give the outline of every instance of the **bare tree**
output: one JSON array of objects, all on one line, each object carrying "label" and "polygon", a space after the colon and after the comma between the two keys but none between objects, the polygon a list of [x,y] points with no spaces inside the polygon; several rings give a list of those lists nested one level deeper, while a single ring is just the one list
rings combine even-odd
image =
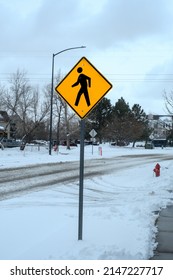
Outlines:
[{"label": "bare tree", "polygon": [[0,85],[0,110],[6,110],[4,109],[5,107],[3,101],[3,97],[6,92],[5,88],[3,87],[5,86]]},{"label": "bare tree", "polygon": [[[70,126],[71,128],[70,123],[73,118],[75,114],[73,113],[72,115],[71,110],[68,110],[68,107],[66,102],[55,92],[54,91],[53,102],[53,110],[54,120],[56,120],[56,139],[58,144],[59,144],[61,136],[61,131],[63,131],[62,136],[63,134],[66,140],[67,149],[70,149],[70,137],[71,133]],[[56,78],[56,82],[57,84],[61,81],[62,77],[60,70]],[[63,128],[63,129],[60,128],[64,127]]]},{"label": "bare tree", "polygon": [[173,92],[172,90],[169,94],[165,91],[164,90],[163,96],[165,104],[165,107],[167,111],[169,114],[173,114]]},{"label": "bare tree", "polygon": [[[54,91],[53,94],[53,108],[52,115],[53,113],[52,124],[52,131],[54,139],[56,139],[57,144],[59,144],[61,135],[61,131],[60,129],[62,121],[63,123],[63,119],[64,113],[65,103],[61,97]],[[45,94],[47,102],[48,103],[50,107],[51,88],[51,84],[49,84],[46,89]],[[59,83],[61,79],[61,75],[60,71],[59,71],[55,79],[57,84]],[[49,122],[50,124],[50,120],[49,118]]]},{"label": "bare tree", "polygon": [[17,132],[20,137],[26,138],[30,138],[32,133],[39,125],[45,117],[48,111],[48,106],[44,106],[39,108],[39,92],[38,88],[35,88],[30,85],[25,72],[20,72],[18,69],[17,72],[11,76],[10,81],[9,79],[10,87],[6,91],[2,98],[2,102],[4,107],[17,123]]},{"label": "bare tree", "polygon": [[62,120],[63,112],[65,105],[62,99],[61,99],[58,95],[54,97],[54,108],[55,106],[54,114],[57,120],[56,131],[56,140],[58,145],[59,145],[60,139],[60,135],[61,137],[60,132],[61,122]]},{"label": "bare tree", "polygon": [[[1,109],[7,111],[10,116],[16,124],[17,129],[16,132],[17,137],[22,138],[28,141],[32,139],[36,135],[41,135],[41,130],[46,129],[43,132],[44,136],[46,130],[48,135],[50,127],[50,104],[51,88],[50,84],[44,87],[42,96],[40,99],[40,92],[38,87],[33,87],[29,82],[26,76],[26,72],[17,70],[17,72],[12,75],[9,81],[9,86],[6,88],[0,87],[0,99]],[[53,101],[53,132],[58,144],[61,137],[65,137],[62,139],[67,139],[67,148],[70,148],[69,138],[76,129],[73,120],[75,114],[70,111],[72,110],[67,110],[67,105],[62,98],[58,96],[56,92],[54,92]],[[56,78],[57,84],[60,80],[60,73]]]}]

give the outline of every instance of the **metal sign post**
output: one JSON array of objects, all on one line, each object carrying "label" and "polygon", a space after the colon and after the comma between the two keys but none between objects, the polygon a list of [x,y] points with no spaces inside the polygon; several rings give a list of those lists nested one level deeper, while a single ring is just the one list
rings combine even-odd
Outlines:
[{"label": "metal sign post", "polygon": [[78,228],[78,240],[82,240],[82,236],[83,222],[83,187],[84,169],[84,140],[85,124],[85,120],[81,120],[80,125],[81,123],[80,136],[80,166],[79,183],[79,211]]},{"label": "metal sign post", "polygon": [[97,134],[97,133],[93,128],[89,133],[92,138],[92,156],[93,154],[93,144],[94,138]]},{"label": "metal sign post", "polygon": [[[84,168],[84,133],[85,123],[83,119],[88,115],[91,111],[102,99],[112,87],[112,85],[84,56],[78,62],[64,78],[56,87],[55,90],[73,110],[81,119],[80,144],[80,164],[79,187],[79,211],[78,240],[82,240],[83,213],[83,190]],[[90,135],[93,137],[97,134],[93,128]]]}]

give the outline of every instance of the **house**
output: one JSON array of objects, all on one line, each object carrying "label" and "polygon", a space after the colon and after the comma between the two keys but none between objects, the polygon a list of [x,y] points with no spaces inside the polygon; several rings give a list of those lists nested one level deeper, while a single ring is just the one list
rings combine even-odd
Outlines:
[{"label": "house", "polygon": [[10,138],[10,119],[6,111],[0,111],[0,138],[3,138],[4,137],[8,139]]},{"label": "house", "polygon": [[173,116],[171,115],[150,115],[152,114],[148,115],[149,125],[152,129],[152,139],[166,139],[170,133],[173,127]]},{"label": "house", "polygon": [[0,126],[0,138],[3,136],[4,132],[4,127],[2,126]]}]

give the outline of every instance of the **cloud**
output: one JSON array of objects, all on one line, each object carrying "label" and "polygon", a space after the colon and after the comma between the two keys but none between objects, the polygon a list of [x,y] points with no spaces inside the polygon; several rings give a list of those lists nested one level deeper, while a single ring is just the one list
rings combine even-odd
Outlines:
[{"label": "cloud", "polygon": [[148,0],[142,1],[144,0],[110,0],[105,2],[100,13],[95,16],[90,17],[89,21],[85,20],[85,29],[82,25],[83,31],[81,34],[82,38],[87,40],[87,44],[91,43],[95,45],[100,48],[108,47],[114,45],[118,44],[119,42],[126,41],[126,42],[130,41],[135,40],[144,36],[157,36],[164,35],[167,30],[171,29],[172,23],[172,15],[170,7],[170,1],[160,0],[154,0],[152,1]]},{"label": "cloud", "polygon": [[42,44],[43,49],[49,49],[54,51],[55,50],[63,48],[65,45],[70,46],[79,41],[80,41],[80,34],[78,30],[81,24],[83,17],[83,13],[79,9],[78,1],[69,0],[65,1],[47,0],[43,0],[42,5],[39,10],[35,15],[31,24],[30,35],[32,35],[36,45]]},{"label": "cloud", "polygon": [[[57,50],[57,44],[61,48],[66,45],[86,44],[88,47],[102,49],[115,46],[122,42],[126,42],[135,40],[144,36],[157,36],[164,35],[172,31],[172,9],[170,8],[171,0],[98,0],[94,1],[88,0],[63,0],[55,1],[57,0],[21,1],[23,0],[5,1],[0,0],[0,18],[2,38],[5,44],[11,42],[11,46],[17,46],[17,43],[29,49],[52,49],[54,44]],[[23,37],[23,42],[16,42],[22,40]]]},{"label": "cloud", "polygon": [[[86,45],[86,49],[66,53],[56,59],[56,72],[62,67],[62,72],[67,71],[76,63],[80,55],[86,55],[89,60],[104,74],[108,74],[108,78],[112,79],[115,86],[109,95],[112,95],[113,104],[119,97],[124,96],[127,102],[140,103],[140,100],[146,104],[157,97],[159,92],[160,101],[162,89],[168,90],[168,85],[165,81],[157,83],[145,81],[144,76],[151,77],[151,74],[158,71],[171,71],[172,62],[170,62],[170,70],[168,70],[168,61],[172,61],[173,16],[173,5],[172,0],[80,0],[32,0],[28,1],[18,0],[0,0],[0,20],[1,42],[0,48],[1,62],[1,72],[6,73],[15,72],[17,68],[24,69],[32,74],[41,72],[51,74],[51,54],[70,47]],[[130,75],[135,74],[143,74],[143,76],[137,76],[142,80]],[[137,82],[129,79],[137,79]],[[113,75],[120,74],[120,76]]]}]

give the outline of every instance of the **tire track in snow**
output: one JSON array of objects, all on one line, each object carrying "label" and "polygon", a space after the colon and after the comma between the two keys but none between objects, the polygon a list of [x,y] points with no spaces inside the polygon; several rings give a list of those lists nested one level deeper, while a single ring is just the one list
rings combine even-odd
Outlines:
[{"label": "tire track in snow", "polygon": [[[79,177],[79,162],[65,162],[61,163],[54,163],[34,165],[15,168],[0,169],[0,200],[8,199],[16,196],[23,195],[30,192],[43,190],[46,188],[55,187],[55,186],[69,183],[78,181]],[[134,167],[138,165],[142,165],[150,162],[154,162],[154,164],[156,160],[172,160],[172,156],[159,154],[157,155],[144,154],[142,155],[127,155],[110,158],[94,159],[85,161],[84,174],[84,178],[92,178],[96,176],[118,172],[120,170]]]}]

